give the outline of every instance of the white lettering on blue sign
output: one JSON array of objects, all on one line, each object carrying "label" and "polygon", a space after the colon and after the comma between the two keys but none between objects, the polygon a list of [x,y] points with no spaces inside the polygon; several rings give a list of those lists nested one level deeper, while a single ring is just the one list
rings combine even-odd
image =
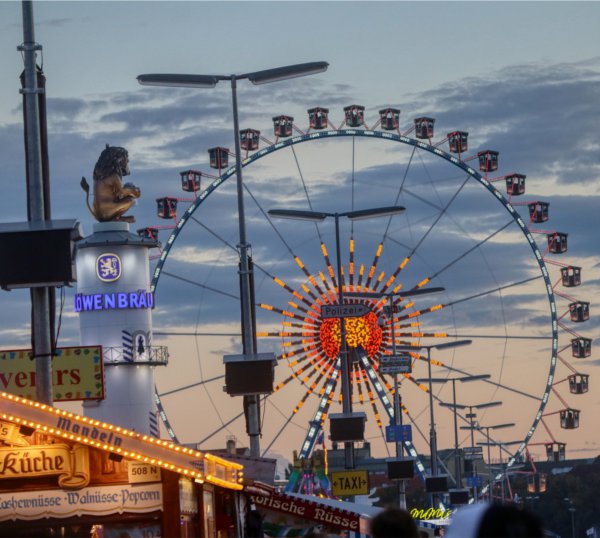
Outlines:
[{"label": "white lettering on blue sign", "polygon": [[150,309],[154,307],[154,293],[142,290],[132,292],[106,293],[92,294],[76,294],[74,298],[74,308],[75,312],[88,311],[96,311],[116,309]]}]

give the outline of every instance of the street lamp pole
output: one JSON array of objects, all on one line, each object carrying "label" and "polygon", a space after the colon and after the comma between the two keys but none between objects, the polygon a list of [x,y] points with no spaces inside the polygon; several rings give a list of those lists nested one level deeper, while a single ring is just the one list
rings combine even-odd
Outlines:
[{"label": "street lamp pole", "polygon": [[571,518],[571,522],[572,538],[575,538],[575,512],[576,510],[573,505],[573,501],[570,498],[566,497],[568,498],[564,498],[564,501],[569,503],[569,506],[568,511],[570,512]]},{"label": "street lamp pole", "polygon": [[[325,71],[329,66],[326,62],[310,62],[237,75],[144,74],[137,77],[138,82],[143,85],[149,85],[179,87],[212,88],[221,80],[230,80],[232,97],[234,140],[235,144],[236,176],[239,234],[240,282],[241,294],[240,306],[241,310],[243,351],[244,355],[255,355],[257,351],[254,332],[252,295],[251,291],[252,269],[248,254],[250,246],[247,242],[245,223],[242,169],[237,98],[237,79],[247,79],[254,84],[262,84],[314,74]],[[248,424],[250,443],[250,456],[260,458],[260,426],[259,399],[257,395],[245,396],[248,407]]]},{"label": "street lamp pole", "polygon": [[[453,409],[454,421],[454,427],[455,443],[454,447],[455,469],[455,483],[458,488],[462,487],[462,472],[460,462],[457,416],[457,409],[464,409],[471,406],[457,404],[456,399],[456,381],[465,382],[487,379],[491,377],[489,374],[482,374],[480,375],[469,375],[452,378],[439,378],[432,380],[434,381],[444,383],[448,381],[452,382],[453,403],[451,405],[440,401],[440,405],[444,407],[449,407]],[[474,440],[472,436],[472,446]]]},{"label": "street lamp pole", "polygon": [[457,379],[453,377],[452,382],[453,404],[454,427],[455,441],[454,447],[455,451],[455,483],[457,488],[461,488],[462,486],[461,468],[460,461],[459,449],[458,432],[457,415],[456,400],[456,383]]},{"label": "street lamp pole", "polygon": [[[340,330],[341,346],[340,350],[342,393],[342,408],[344,414],[352,413],[352,407],[350,381],[350,367],[348,363],[348,355],[346,337],[346,329],[345,318],[340,318]],[[336,256],[337,264],[338,290],[338,302],[343,305],[344,299],[342,280],[341,249],[340,245],[339,224],[339,213],[334,213],[335,225]],[[344,447],[346,468],[351,469],[355,469],[354,446],[352,442],[345,442]]]},{"label": "street lamp pole", "polygon": [[[427,346],[427,356],[429,392],[430,422],[430,440],[431,464],[432,474],[434,477],[438,475],[437,446],[437,438],[434,417],[432,384],[431,361],[430,354],[431,348]],[[434,508],[437,504],[436,501],[437,495],[432,496]]]},{"label": "street lamp pole", "polygon": [[[433,400],[431,364],[431,358],[430,353],[432,349],[440,350],[462,346],[470,345],[473,340],[457,340],[459,341],[449,342],[441,344],[424,346],[399,346],[398,350],[413,351],[424,349],[427,351],[429,401],[430,415],[430,434],[431,470],[433,478],[438,476],[437,445],[437,438],[435,424],[433,404]],[[437,494],[432,494],[432,502],[435,507],[437,501]]]},{"label": "street lamp pole", "polygon": [[[422,289],[408,290],[402,293],[352,292],[346,295],[350,297],[363,298],[372,298],[379,299],[387,296],[389,303],[391,328],[392,348],[392,355],[396,356],[397,350],[395,334],[394,303],[395,298],[400,296],[403,297],[421,295],[425,295],[445,291],[445,288],[439,287]],[[399,388],[398,377],[398,373],[393,373],[394,391],[394,401],[393,405],[394,413],[394,426],[402,426],[401,396]],[[398,485],[399,503],[400,508],[406,509],[406,501],[405,480],[400,480]],[[396,457],[401,459],[404,455],[404,438],[396,439]]]},{"label": "street lamp pole", "polygon": [[[346,217],[352,220],[362,220],[374,217],[395,215],[404,212],[406,208],[399,206],[384,207],[336,213],[297,210],[277,209],[268,210],[268,214],[273,217],[320,222],[329,217],[333,217],[335,222],[335,233],[338,288],[338,300],[341,305],[344,299],[342,280],[342,271],[339,226],[339,217]],[[350,368],[347,349],[345,319],[340,317],[340,336],[341,340],[340,351],[340,360],[341,364],[340,373],[341,377],[342,407],[344,414],[350,414],[352,411],[350,377]],[[345,469],[355,469],[353,442],[345,442]]]},{"label": "street lamp pole", "polygon": [[[248,253],[250,246],[247,242],[246,235],[242,169],[237,97],[237,76],[231,75],[231,82],[235,151],[237,202],[238,208],[239,242],[238,246],[240,260],[241,302],[243,349],[243,354],[252,354],[256,352],[253,317],[252,312],[253,306],[251,300],[251,271]],[[260,420],[259,399],[257,395],[245,395],[248,418],[250,449],[250,456],[255,457],[260,457]]]},{"label": "street lamp pole", "polygon": [[491,445],[489,431],[491,429],[500,429],[507,428],[515,426],[515,423],[507,423],[505,424],[500,424],[488,426],[483,426],[479,425],[477,429],[486,431],[487,444],[488,460],[488,469],[489,491],[489,502],[492,503],[493,501],[493,477],[491,463],[491,453],[490,449]]}]

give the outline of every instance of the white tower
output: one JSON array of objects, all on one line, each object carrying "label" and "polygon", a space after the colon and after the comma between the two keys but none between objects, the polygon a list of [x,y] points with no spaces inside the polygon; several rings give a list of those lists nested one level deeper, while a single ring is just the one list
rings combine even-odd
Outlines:
[{"label": "white tower", "polygon": [[167,364],[168,355],[165,347],[152,347],[152,309],[154,305],[153,295],[150,291],[148,249],[157,246],[156,241],[140,237],[129,232],[129,224],[125,222],[103,222],[94,224],[94,233],[78,243],[76,261],[78,278],[74,306],[79,315],[81,345],[103,345],[105,380],[105,400],[84,402],[85,416],[123,426],[139,433],[158,436],[158,427],[154,397],[154,367]]}]

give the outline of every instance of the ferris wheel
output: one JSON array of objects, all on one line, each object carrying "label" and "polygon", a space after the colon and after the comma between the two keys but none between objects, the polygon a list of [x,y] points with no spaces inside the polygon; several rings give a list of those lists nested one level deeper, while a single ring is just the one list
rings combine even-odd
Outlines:
[{"label": "ferris wheel", "polygon": [[[498,443],[511,467],[528,446],[543,445],[548,459],[565,459],[566,440],[552,432],[578,428],[580,410],[569,402],[588,392],[589,376],[579,371],[579,361],[591,355],[591,340],[578,331],[589,318],[589,303],[570,294],[582,283],[582,269],[564,262],[568,233],[551,229],[549,203],[528,195],[524,173],[500,174],[500,153],[490,149],[471,150],[472,142],[465,131],[447,129],[440,137],[432,117],[418,117],[402,129],[399,109],[383,108],[370,128],[362,105],[349,105],[337,127],[325,107],[308,108],[308,127],[298,127],[291,116],[274,116],[271,140],[258,129],[241,129],[248,238],[252,248],[256,332],[259,350],[276,354],[274,393],[261,398],[261,444],[264,454],[289,454],[293,450],[305,459],[322,440],[328,416],[342,409],[340,373],[340,320],[320,317],[321,306],[337,302],[340,270],[343,292],[381,294],[381,298],[350,298],[345,302],[367,305],[368,314],[346,320],[347,345],[352,359],[349,374],[353,408],[367,414],[365,437],[373,456],[393,455],[384,430],[393,419],[393,384],[382,365],[396,345],[409,350],[411,372],[400,376],[403,421],[413,427],[413,439],[404,443],[423,475],[426,471],[419,455],[429,454],[430,398],[428,379],[436,381],[432,393],[439,446],[455,446],[454,417],[461,426],[458,448],[474,447],[474,435],[487,427],[487,443]],[[246,426],[241,401],[225,395],[223,356],[241,349],[238,270],[236,196],[230,150],[224,147],[209,148],[206,171],[194,166],[178,173],[184,196],[171,194],[157,200],[157,213],[163,224],[145,227],[137,232],[152,238],[169,233],[157,258],[151,286],[156,295],[154,338],[170,346],[171,368],[157,374],[156,402],[167,433],[175,440],[210,448],[223,445],[226,437],[246,438]],[[333,224],[273,220],[268,211],[278,207],[340,213],[391,205],[405,206],[403,215],[357,221],[340,219],[341,268],[335,265],[336,237]],[[491,424],[511,420],[510,441],[500,441]],[[410,292],[432,287],[443,287],[443,294],[410,297]],[[160,308],[163,298],[181,305],[176,310]],[[470,339],[469,348],[439,345]]]}]

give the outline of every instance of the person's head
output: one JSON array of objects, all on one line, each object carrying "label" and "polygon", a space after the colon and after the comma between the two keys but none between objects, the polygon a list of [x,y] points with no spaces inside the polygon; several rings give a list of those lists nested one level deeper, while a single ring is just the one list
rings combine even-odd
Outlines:
[{"label": "person's head", "polygon": [[370,533],[373,538],[418,538],[419,536],[416,524],[411,515],[405,510],[397,508],[389,507],[377,514],[370,522]]},{"label": "person's head", "polygon": [[511,505],[491,505],[484,514],[478,529],[478,538],[539,538],[543,537],[543,531],[542,524],[536,516],[527,511],[523,510]]},{"label": "person's head", "polygon": [[453,517],[447,532],[446,538],[543,538],[543,529],[541,523],[535,515],[511,505],[498,505],[478,504],[459,509]]}]

